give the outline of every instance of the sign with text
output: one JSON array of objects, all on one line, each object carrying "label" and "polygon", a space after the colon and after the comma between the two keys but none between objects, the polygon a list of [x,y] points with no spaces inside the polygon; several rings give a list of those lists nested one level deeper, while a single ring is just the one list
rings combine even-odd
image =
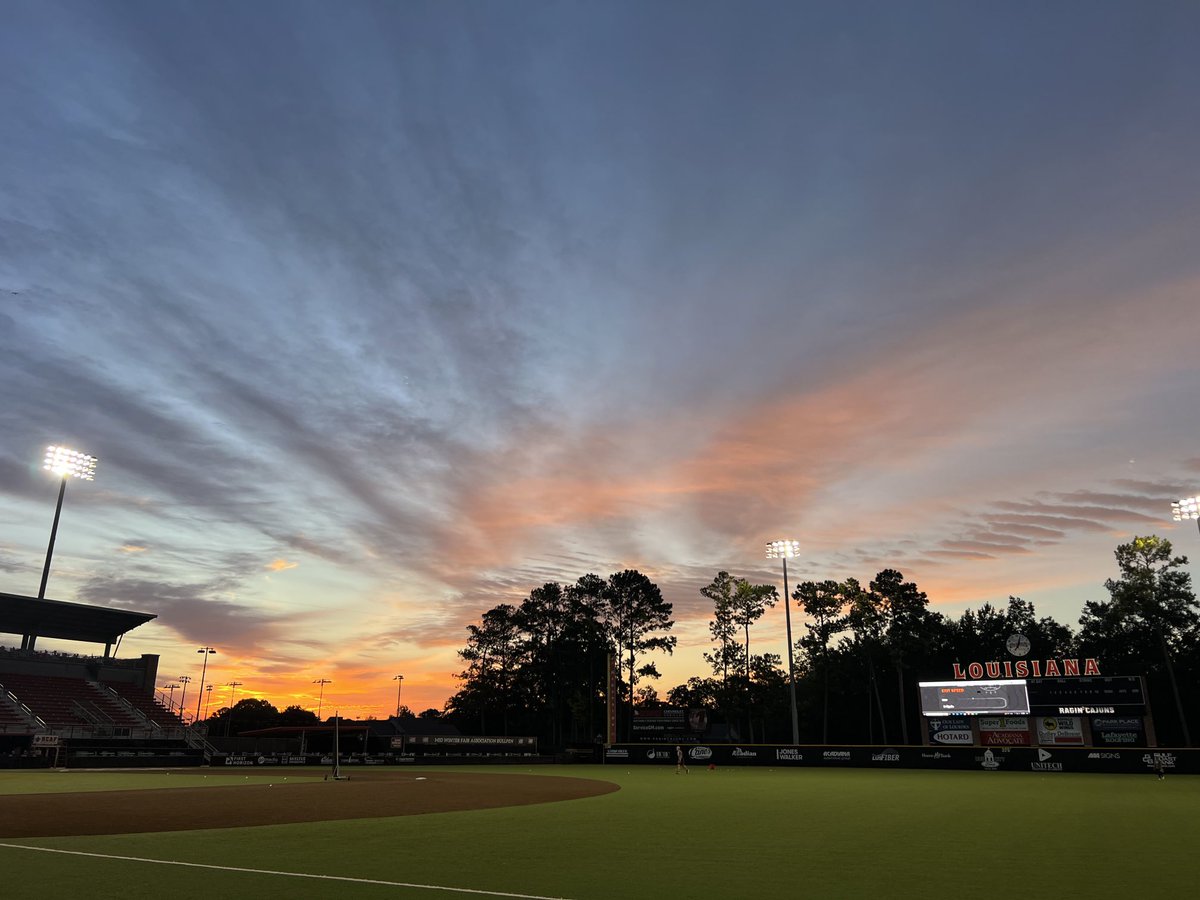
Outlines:
[{"label": "sign with text", "polygon": [[1143,717],[1094,717],[1090,720],[1093,745],[1099,746],[1146,746],[1146,738]]},{"label": "sign with text", "polygon": [[1056,717],[1036,717],[1036,726],[1038,743],[1043,745],[1056,746],[1073,745],[1080,746],[1084,744],[1081,718],[1073,716],[1060,716]]},{"label": "sign with text", "polygon": [[1028,683],[1028,694],[1033,714],[1073,716],[1079,715],[1122,716],[1140,715],[1146,712],[1146,701],[1142,678],[1138,676],[1109,676],[1111,677],[1052,678],[1030,679]]},{"label": "sign with text", "polygon": [[932,744],[945,745],[972,745],[974,741],[970,720],[964,717],[941,717],[927,719],[929,739]]},{"label": "sign with text", "polygon": [[[1168,774],[1200,774],[1200,750],[1191,749],[1067,748],[940,746],[829,746],[700,744],[689,749],[689,760],[722,768],[727,766],[810,767],[837,768],[918,768],[934,770],[973,770],[982,776],[995,771],[1150,773],[1159,769]],[[604,757],[608,763],[674,766],[676,744],[622,744],[608,749]]]},{"label": "sign with text", "polygon": [[922,713],[927,716],[983,715],[1028,714],[1030,710],[1025,682],[1016,680],[997,681],[949,682],[919,682]]},{"label": "sign with text", "polygon": [[985,746],[1028,746],[1033,743],[1028,716],[997,716],[995,717],[981,717],[977,720],[980,734],[980,743]]},{"label": "sign with text", "polygon": [[699,707],[692,708],[672,707],[635,707],[633,711],[632,728],[632,741],[680,741],[693,742],[699,740],[708,730],[708,711]]}]

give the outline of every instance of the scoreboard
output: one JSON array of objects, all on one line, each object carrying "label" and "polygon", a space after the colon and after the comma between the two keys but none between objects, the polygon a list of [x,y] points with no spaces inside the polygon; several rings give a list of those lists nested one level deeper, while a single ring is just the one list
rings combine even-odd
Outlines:
[{"label": "scoreboard", "polygon": [[1025,680],[971,681],[958,681],[944,682],[919,682],[922,715],[928,716],[981,715],[993,716],[1002,715],[1027,715],[1031,711],[1027,688]]}]

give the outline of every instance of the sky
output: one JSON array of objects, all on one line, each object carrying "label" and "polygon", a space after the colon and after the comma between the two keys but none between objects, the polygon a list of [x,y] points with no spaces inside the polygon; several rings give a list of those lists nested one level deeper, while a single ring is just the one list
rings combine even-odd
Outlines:
[{"label": "sky", "polygon": [[[160,684],[200,672],[199,647],[216,647],[206,674],[222,705],[233,693],[364,717],[394,713],[399,673],[405,706],[439,708],[453,691],[469,623],[545,583],[639,568],[674,606],[677,652],[659,659],[661,691],[703,673],[710,605],[698,592],[719,571],[781,585],[765,541],[799,539],[789,579],[860,578],[896,567],[949,616],[1017,594],[1067,624],[1117,574],[1112,550],[1135,535],[1161,534],[1194,560],[1200,552],[1196,523],[1170,521],[1170,500],[1199,493],[1200,311],[1200,6],[1183,2],[446,2],[6,2],[0,54],[0,591],[36,595],[59,485],[40,465],[45,445],[63,443],[99,457],[95,481],[68,484],[46,596],[156,614],[124,638],[119,655],[160,654]],[[754,650],[786,651],[781,605],[754,627]]]}]

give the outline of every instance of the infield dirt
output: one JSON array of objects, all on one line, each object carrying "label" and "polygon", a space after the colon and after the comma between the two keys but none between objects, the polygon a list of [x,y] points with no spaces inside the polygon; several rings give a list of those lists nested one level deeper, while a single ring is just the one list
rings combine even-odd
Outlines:
[{"label": "infield dirt", "polygon": [[284,771],[248,774],[246,784],[235,786],[0,796],[0,838],[41,837],[192,830],[398,816],[547,803],[602,795],[620,789],[614,783],[589,779],[543,775],[461,773],[449,771],[356,771],[349,780],[283,783]]}]

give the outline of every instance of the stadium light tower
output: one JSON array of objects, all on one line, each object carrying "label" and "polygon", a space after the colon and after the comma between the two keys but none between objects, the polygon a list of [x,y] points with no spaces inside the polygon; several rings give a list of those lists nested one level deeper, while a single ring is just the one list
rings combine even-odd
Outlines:
[{"label": "stadium light tower", "polygon": [[226,724],[226,737],[230,736],[232,718],[234,706],[233,699],[235,695],[237,687],[244,683],[235,680],[226,684],[231,688],[229,712]]},{"label": "stadium light tower", "polygon": [[87,454],[57,445],[49,445],[46,450],[43,468],[61,477],[60,489],[38,595],[38,599],[44,599],[55,541],[68,478],[73,477],[88,481],[93,480],[97,459]]},{"label": "stadium light tower", "polygon": [[1188,519],[1192,519],[1197,520],[1198,529],[1200,526],[1200,496],[1194,496],[1177,500],[1171,502],[1173,518],[1176,521],[1182,521]]},{"label": "stadium light tower", "polygon": [[208,646],[197,649],[197,653],[204,655],[203,660],[202,673],[197,704],[196,716],[194,722],[199,722],[201,701],[203,698],[204,684],[206,673],[207,660],[208,656],[216,653],[215,649]]},{"label": "stadium light tower", "polygon": [[181,687],[181,685],[176,683],[171,683],[163,686],[163,690],[169,690],[170,694],[169,705],[169,709],[174,710],[173,695],[175,690]]},{"label": "stadium light tower", "polygon": [[181,682],[183,689],[181,696],[180,711],[180,719],[186,724],[183,711],[186,698],[186,694],[187,686],[193,678],[187,675],[181,675],[178,680]]},{"label": "stadium light tower", "polygon": [[207,695],[204,708],[204,716],[206,723],[209,716],[209,712],[211,701],[211,696],[213,689],[213,685],[209,684],[205,689]]},{"label": "stadium light tower", "polygon": [[404,678],[404,674],[398,674],[392,679],[398,683],[397,692],[397,696],[396,717],[398,718],[400,715],[401,704],[400,699],[401,695],[402,685]]},{"label": "stadium light tower", "polygon": [[332,683],[332,681],[327,679],[322,678],[314,681],[312,683],[320,685],[320,689],[317,716],[319,721],[322,706],[323,696],[323,689],[326,684]]},{"label": "stadium light tower", "polygon": [[799,744],[798,717],[795,682],[793,645],[790,615],[791,602],[788,585],[786,560],[797,556],[799,551],[799,542],[795,540],[777,540],[766,543],[766,555],[768,559],[782,559],[783,568],[784,598],[789,672],[789,685],[792,733],[792,744]]}]

